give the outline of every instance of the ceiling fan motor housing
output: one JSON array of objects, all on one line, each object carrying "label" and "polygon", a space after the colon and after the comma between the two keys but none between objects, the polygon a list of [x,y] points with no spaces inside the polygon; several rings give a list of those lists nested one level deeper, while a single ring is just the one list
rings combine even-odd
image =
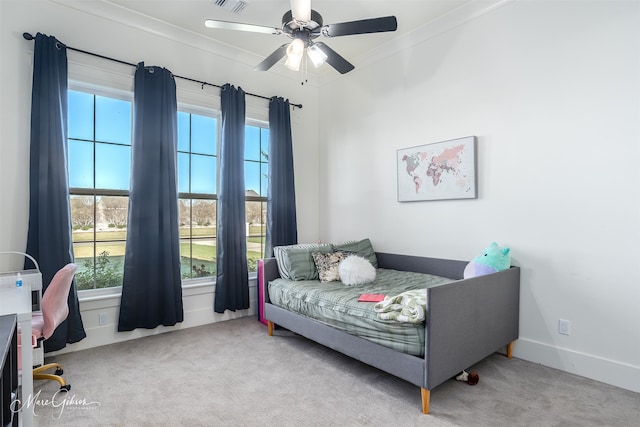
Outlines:
[{"label": "ceiling fan motor housing", "polygon": [[[290,34],[297,29],[303,29],[312,33],[323,26],[323,19],[321,15],[315,10],[311,10],[311,20],[305,24],[302,28],[294,18],[290,9],[283,15],[282,20],[282,28],[284,33]],[[321,34],[318,30],[317,35]]]}]

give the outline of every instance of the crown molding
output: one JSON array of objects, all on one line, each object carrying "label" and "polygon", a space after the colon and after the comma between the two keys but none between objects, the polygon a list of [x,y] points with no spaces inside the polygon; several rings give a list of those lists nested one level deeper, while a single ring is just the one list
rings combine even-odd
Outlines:
[{"label": "crown molding", "polygon": [[[48,0],[53,3],[66,7],[106,20],[157,36],[169,40],[240,63],[252,68],[264,58],[253,53],[219,41],[215,39],[136,12],[106,0],[87,1],[67,0]],[[360,53],[354,60],[358,65],[350,74],[375,65],[393,55],[411,48],[480,17],[516,0],[472,0],[458,8],[423,25],[415,30],[397,37],[369,51]],[[323,86],[342,76],[328,66],[317,70],[309,70],[307,83],[311,86]],[[284,69],[273,68],[270,72],[299,83],[301,75]]]}]

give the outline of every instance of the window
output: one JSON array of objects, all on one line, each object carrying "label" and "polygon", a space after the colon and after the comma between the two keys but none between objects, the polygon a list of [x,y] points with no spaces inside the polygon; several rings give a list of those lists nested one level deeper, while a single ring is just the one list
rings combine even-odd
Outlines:
[{"label": "window", "polygon": [[247,245],[247,256],[248,268],[250,272],[257,271],[257,260],[264,256],[266,229],[267,195],[269,129],[260,125],[245,125],[245,159],[244,163],[245,175],[246,201]]},{"label": "window", "polygon": [[[183,279],[216,276],[217,177],[219,121],[217,117],[206,116],[181,110],[178,114],[178,172],[181,264]],[[246,195],[247,257],[249,272],[257,271],[257,260],[263,256],[264,252],[266,225],[268,142],[269,135],[267,127],[258,124],[245,126],[245,154],[244,158]]]},{"label": "window", "polygon": [[[69,175],[72,233],[75,259],[79,267],[76,276],[77,289],[83,290],[121,286],[124,272],[124,260],[127,231],[132,130],[132,100],[109,93],[92,93],[88,91],[68,90],[69,115],[68,119]],[[182,279],[216,276],[216,232],[217,210],[218,157],[220,133],[220,121],[216,111],[184,107],[178,113],[178,150],[177,157],[180,251]],[[257,271],[257,260],[263,256],[265,247],[269,131],[266,123],[252,121],[245,126],[245,160],[247,255],[249,271]]]},{"label": "window", "polygon": [[68,114],[69,176],[72,234],[75,260],[79,267],[76,276],[76,283],[79,290],[120,286],[122,282],[127,227],[129,178],[130,174],[132,105],[131,101],[72,90],[68,92]]},{"label": "window", "polygon": [[217,153],[218,145],[218,118],[178,111],[178,177],[181,269],[183,279],[215,276],[216,270],[217,169],[218,159]]}]

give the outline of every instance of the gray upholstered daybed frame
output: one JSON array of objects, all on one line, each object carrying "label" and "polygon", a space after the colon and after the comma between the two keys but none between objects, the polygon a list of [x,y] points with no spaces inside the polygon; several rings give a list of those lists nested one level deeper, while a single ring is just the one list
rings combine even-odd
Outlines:
[{"label": "gray upholstered daybed frame", "polygon": [[425,334],[425,354],[423,358],[396,351],[338,330],[314,320],[291,312],[271,304],[265,284],[279,276],[276,260],[272,258],[264,259],[262,271],[259,281],[265,299],[264,316],[268,322],[268,334],[272,335],[275,324],[421,387],[422,409],[424,414],[429,414],[430,390],[490,355],[505,348],[507,357],[511,358],[513,345],[519,334],[519,295],[520,269],[516,267],[488,275],[463,280],[463,272],[467,262],[461,261],[381,253],[376,253],[380,268],[427,273],[451,278],[457,281],[429,288]]}]

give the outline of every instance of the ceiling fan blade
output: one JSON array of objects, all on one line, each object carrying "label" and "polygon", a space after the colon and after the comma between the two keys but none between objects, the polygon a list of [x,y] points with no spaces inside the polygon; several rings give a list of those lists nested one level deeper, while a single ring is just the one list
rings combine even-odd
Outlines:
[{"label": "ceiling fan blade", "polygon": [[277,35],[282,33],[281,29],[277,28],[248,24],[225,21],[213,20],[207,19],[205,22],[205,26],[209,28],[228,30],[232,30],[271,34]]},{"label": "ceiling fan blade", "polygon": [[293,18],[300,22],[309,22],[311,19],[311,0],[291,0],[291,10]]},{"label": "ceiling fan blade", "polygon": [[397,28],[397,20],[395,16],[386,16],[388,17],[375,18],[325,25],[321,30],[323,35],[329,37],[333,37],[360,34],[395,31]]},{"label": "ceiling fan blade", "polygon": [[355,67],[344,58],[324,43],[320,42],[315,42],[314,45],[318,47],[321,51],[327,55],[327,59],[326,62],[343,75],[353,70]]},{"label": "ceiling fan blade", "polygon": [[286,43],[279,47],[259,64],[253,69],[256,71],[267,71],[281,59],[286,55],[286,50],[290,43]]}]

